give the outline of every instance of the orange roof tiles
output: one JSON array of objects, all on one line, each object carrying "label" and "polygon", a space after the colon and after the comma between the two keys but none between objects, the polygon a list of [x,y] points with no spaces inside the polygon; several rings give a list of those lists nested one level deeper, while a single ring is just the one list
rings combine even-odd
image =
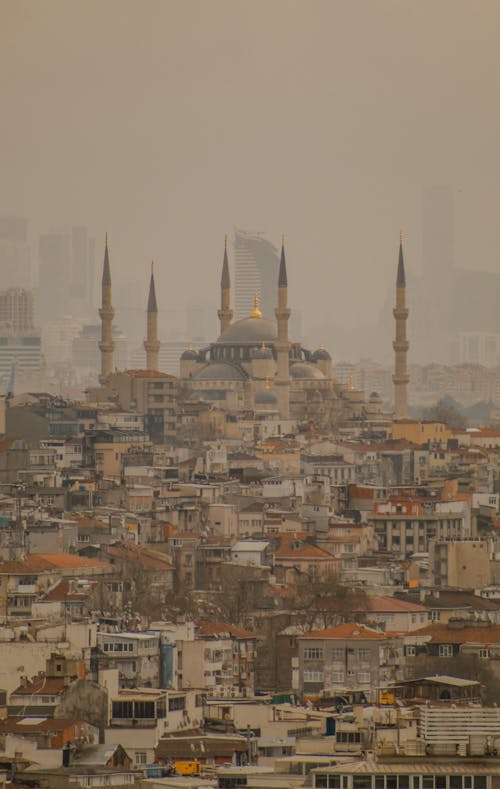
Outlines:
[{"label": "orange roof tiles", "polygon": [[274,556],[275,560],[284,559],[305,559],[326,560],[333,561],[332,555],[326,551],[296,535],[292,534],[282,534],[278,536],[279,542],[278,547],[271,547],[270,551]]},{"label": "orange roof tiles", "polygon": [[207,620],[200,620],[197,624],[201,635],[209,637],[211,636],[215,637],[220,636],[224,633],[229,633],[234,639],[252,639],[257,638],[257,634],[251,631],[236,627],[227,623],[224,623]]},{"label": "orange roof tiles", "polygon": [[32,681],[28,681],[26,685],[20,685],[13,691],[12,695],[41,695],[45,696],[58,695],[65,689],[65,682],[64,678],[48,678],[42,675]]},{"label": "orange roof tiles", "polygon": [[383,596],[372,595],[367,596],[363,604],[363,610],[372,613],[427,613],[428,609],[421,605],[411,602],[388,596]]},{"label": "orange roof tiles", "polygon": [[88,592],[76,592],[71,589],[69,579],[62,579],[45,594],[42,599],[45,602],[80,602],[85,600],[88,596]]},{"label": "orange roof tiles", "polygon": [[111,569],[108,563],[95,559],[80,556],[76,554],[60,553],[51,553],[43,554],[28,554],[24,560],[16,561],[9,561],[0,563],[0,574],[14,574],[35,573],[56,570],[73,569],[78,570],[106,568]]},{"label": "orange roof tiles", "polygon": [[500,644],[500,625],[478,626],[473,624],[463,626],[449,626],[438,624],[432,624],[412,632],[407,635],[418,636],[430,636],[431,643],[456,644],[470,643],[477,644]]},{"label": "orange roof tiles", "polygon": [[128,541],[123,541],[121,544],[106,546],[106,553],[115,558],[122,559],[126,561],[135,562],[143,568],[148,570],[161,571],[173,569],[170,557],[166,554],[148,547],[139,545]]},{"label": "orange roof tiles", "polygon": [[352,623],[354,624],[345,624],[320,630],[314,630],[304,634],[298,638],[331,639],[338,639],[343,640],[347,639],[378,640],[386,639],[386,635],[360,624]]}]

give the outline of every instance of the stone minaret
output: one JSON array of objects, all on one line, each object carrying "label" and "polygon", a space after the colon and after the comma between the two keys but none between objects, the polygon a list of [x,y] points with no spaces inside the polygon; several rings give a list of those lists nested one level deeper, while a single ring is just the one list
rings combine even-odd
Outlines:
[{"label": "stone minaret", "polygon": [[111,279],[107,238],[106,234],[105,250],[102,279],[102,301],[99,313],[101,320],[101,339],[99,346],[101,353],[101,372],[100,379],[101,383],[105,382],[107,377],[113,372],[113,354],[114,346],[112,330],[112,324],[115,312],[112,305],[111,294]]},{"label": "stone minaret", "polygon": [[231,324],[233,316],[233,311],[230,306],[230,279],[227,249],[227,235],[225,241],[223,263],[221,281],[221,303],[220,308],[218,311],[218,317],[220,321],[220,334]]},{"label": "stone minaret", "polygon": [[396,303],[393,313],[395,320],[395,338],[393,345],[395,356],[395,364],[393,377],[394,389],[394,415],[397,420],[407,417],[407,387],[409,380],[407,369],[407,354],[409,346],[406,335],[406,327],[409,311],[406,305],[406,285],[402,243],[402,233],[400,237],[399,256],[396,284]]},{"label": "stone minaret", "polygon": [[158,360],[160,345],[158,338],[158,332],[157,323],[158,313],[155,289],[154,272],[154,265],[152,262],[148,301],[147,308],[147,337],[143,344],[146,351],[146,370],[158,371]]},{"label": "stone minaret", "polygon": [[278,283],[278,305],[275,311],[277,322],[277,339],[275,346],[277,357],[277,369],[275,381],[279,410],[281,418],[289,418],[289,390],[290,386],[289,371],[289,361],[290,343],[288,333],[288,327],[291,311],[288,307],[287,293],[288,289],[284,244],[284,239],[282,244]]}]

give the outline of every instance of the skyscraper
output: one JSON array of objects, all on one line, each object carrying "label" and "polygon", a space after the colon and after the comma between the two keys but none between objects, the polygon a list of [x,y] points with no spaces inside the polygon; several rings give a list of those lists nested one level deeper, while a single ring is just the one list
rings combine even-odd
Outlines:
[{"label": "skyscraper", "polygon": [[234,254],[234,268],[235,280],[234,297],[235,321],[247,316],[251,308],[255,293],[259,294],[261,310],[265,318],[272,318],[274,313],[273,292],[278,276],[280,261],[278,249],[269,241],[257,233],[251,233],[236,229],[233,242]]},{"label": "skyscraper", "polygon": [[21,217],[2,216],[0,220],[0,267],[2,275],[2,287],[6,289],[11,288],[26,288],[31,286],[30,249],[27,237],[27,220]]}]

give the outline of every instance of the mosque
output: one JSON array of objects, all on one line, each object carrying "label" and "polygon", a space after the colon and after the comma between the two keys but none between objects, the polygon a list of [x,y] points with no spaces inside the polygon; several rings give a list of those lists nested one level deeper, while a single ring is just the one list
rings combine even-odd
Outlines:
[{"label": "mosque", "polygon": [[[289,337],[290,309],[288,305],[288,281],[284,242],[282,246],[276,293],[275,321],[262,315],[257,294],[247,318],[233,321],[230,274],[226,239],[223,258],[218,316],[221,332],[217,340],[200,350],[186,349],[181,356],[177,402],[201,401],[235,416],[252,413],[255,419],[274,419],[301,424],[313,424],[324,431],[339,425],[381,426],[391,421],[392,414],[382,413],[381,397],[375,392],[366,400],[363,392],[335,380],[331,355],[324,347],[311,351]],[[405,297],[406,288],[402,244],[400,240],[394,315],[396,326],[394,346],[395,356],[394,388],[395,396],[395,418],[407,416],[407,354],[406,325],[408,314]],[[111,303],[111,280],[106,242],[102,284],[101,328],[101,383],[109,381],[113,368],[112,321],[115,313]],[[157,304],[153,271],[152,271],[147,309],[146,366],[147,375],[158,374],[158,350]]]},{"label": "mosque", "polygon": [[363,393],[354,389],[352,385],[335,382],[331,355],[324,347],[311,351],[289,337],[289,324],[291,311],[288,305],[288,282],[284,243],[282,242],[280,264],[276,292],[275,321],[264,317],[259,308],[259,300],[256,293],[253,306],[247,318],[234,321],[231,305],[231,288],[226,239],[223,259],[218,316],[220,324],[220,334],[217,340],[201,350],[186,350],[180,358],[180,377],[191,397],[211,402],[214,406],[230,412],[253,411],[257,417],[274,414],[282,420],[292,419],[298,422],[312,422],[321,428],[326,429],[340,422],[363,419],[377,422],[382,419],[382,402],[378,394],[373,393],[366,403]]}]

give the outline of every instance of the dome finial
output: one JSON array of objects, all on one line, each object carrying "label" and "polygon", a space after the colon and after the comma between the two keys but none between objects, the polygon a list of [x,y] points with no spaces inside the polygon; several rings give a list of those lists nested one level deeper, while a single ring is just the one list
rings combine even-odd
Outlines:
[{"label": "dome finial", "polygon": [[264,388],[267,390],[270,390],[270,383],[269,378],[270,377],[266,376]]},{"label": "dome finial", "polygon": [[262,318],[262,313],[259,308],[259,297],[257,292],[255,292],[254,297],[254,303],[252,312],[250,314],[250,318]]},{"label": "dome finial", "polygon": [[353,379],[352,374],[350,374],[348,380],[348,389],[349,391],[353,391],[354,389]]}]

